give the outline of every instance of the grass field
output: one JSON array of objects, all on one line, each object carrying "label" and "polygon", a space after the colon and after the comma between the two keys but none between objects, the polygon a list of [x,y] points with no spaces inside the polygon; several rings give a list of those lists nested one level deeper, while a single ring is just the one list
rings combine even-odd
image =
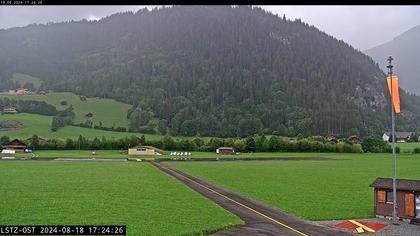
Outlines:
[{"label": "grass field", "polygon": [[0,203],[0,222],[5,225],[22,224],[42,225],[101,224],[120,224],[127,225],[128,235],[200,235],[204,232],[214,232],[215,230],[242,223],[240,219],[225,210],[172,178],[160,172],[149,164],[141,163],[100,163],[48,162],[40,162],[26,161],[22,162],[2,161],[0,165],[0,190],[1,194]]},{"label": "grass field", "polygon": [[34,77],[24,74],[18,73],[13,74],[11,81],[12,80],[17,82],[22,86],[26,83],[32,83],[36,89],[37,89],[41,86],[42,82],[39,78]]},{"label": "grass field", "polygon": [[[373,217],[373,190],[369,186],[376,177],[391,177],[391,159],[389,154],[328,154],[328,156],[343,157],[350,160],[328,161],[261,161],[245,162],[241,161],[233,162],[172,162],[167,164],[185,171],[243,194],[251,198],[256,199],[303,218],[314,220],[363,218]],[[398,155],[398,178],[420,179],[420,155]],[[296,156],[311,156],[305,153],[296,153]],[[310,154],[314,156],[321,156],[318,154]]]},{"label": "grass field", "polygon": [[[14,99],[29,100],[44,101],[54,106],[59,110],[63,110],[72,104],[76,115],[74,123],[83,123],[86,121],[85,114],[89,112],[93,113],[93,117],[90,119],[96,124],[102,121],[102,126],[110,127],[114,126],[128,127],[129,122],[127,118],[127,113],[131,105],[115,101],[111,99],[91,98],[87,98],[87,101],[81,101],[77,95],[67,92],[61,93],[49,93],[46,95],[31,95],[8,97]],[[68,105],[62,106],[60,101],[66,101]]]},{"label": "grass field", "polygon": [[[116,138],[114,139],[122,138],[133,135],[141,136],[141,134],[136,133],[120,132],[108,131],[95,129],[85,128],[73,126],[68,126],[61,128],[57,131],[53,133],[50,129],[52,120],[52,117],[33,114],[21,113],[17,114],[8,114],[0,115],[0,120],[13,120],[21,122],[25,125],[25,128],[9,131],[0,131],[0,136],[7,136],[15,138],[21,138],[25,139],[30,137],[35,134],[42,137],[52,138],[56,138],[67,139],[65,138],[77,139],[81,135],[87,138],[92,138],[96,137],[100,138],[103,136],[107,138]],[[145,134],[146,139],[152,140],[161,138],[161,135],[157,135]]]},{"label": "grass field", "polygon": [[26,153],[6,154],[0,154],[0,156],[6,157],[5,156],[23,157],[32,158],[30,157],[45,158],[125,158],[130,157],[124,153],[125,150],[95,150],[95,154],[93,155],[91,150],[37,150],[32,153],[24,154]]},{"label": "grass field", "polygon": [[419,147],[420,149],[420,142],[414,142],[412,143],[397,143],[397,146],[400,147],[402,153],[407,152],[413,152],[416,147]]}]

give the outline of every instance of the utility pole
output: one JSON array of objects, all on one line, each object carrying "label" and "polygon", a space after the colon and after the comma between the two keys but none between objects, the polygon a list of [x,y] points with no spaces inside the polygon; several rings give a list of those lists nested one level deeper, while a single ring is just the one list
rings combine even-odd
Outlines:
[{"label": "utility pole", "polygon": [[397,204],[396,197],[397,199],[396,192],[396,156],[395,135],[395,114],[393,100],[393,95],[394,97],[393,90],[393,82],[392,84],[393,76],[392,78],[393,72],[393,68],[392,61],[393,59],[390,55],[388,59],[387,58],[388,64],[388,74],[390,79],[391,93],[391,109],[392,129],[392,141],[393,169],[393,205],[392,222],[395,226],[396,225],[398,224],[397,213]]}]

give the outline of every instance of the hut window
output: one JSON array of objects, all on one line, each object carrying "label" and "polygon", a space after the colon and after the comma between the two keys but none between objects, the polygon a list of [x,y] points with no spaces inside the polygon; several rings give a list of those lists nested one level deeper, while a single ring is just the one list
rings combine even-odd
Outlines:
[{"label": "hut window", "polygon": [[391,203],[392,205],[393,201],[393,192],[391,191],[387,191],[386,194],[386,203]]},{"label": "hut window", "polygon": [[386,192],[383,190],[378,190],[377,195],[377,199],[378,203],[385,203],[386,201]]}]

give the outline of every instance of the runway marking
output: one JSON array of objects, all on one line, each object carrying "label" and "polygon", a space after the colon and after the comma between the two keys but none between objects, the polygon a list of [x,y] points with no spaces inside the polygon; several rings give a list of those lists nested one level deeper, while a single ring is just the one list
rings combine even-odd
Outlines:
[{"label": "runway marking", "polygon": [[283,223],[264,214],[258,211],[239,202],[225,195],[203,185],[194,180],[193,180],[186,176],[170,169],[161,165],[160,164],[160,168],[162,168],[179,175],[200,186],[216,194],[233,202],[236,204],[241,206],[261,216],[278,224],[294,232],[303,236],[310,236],[306,234]]}]

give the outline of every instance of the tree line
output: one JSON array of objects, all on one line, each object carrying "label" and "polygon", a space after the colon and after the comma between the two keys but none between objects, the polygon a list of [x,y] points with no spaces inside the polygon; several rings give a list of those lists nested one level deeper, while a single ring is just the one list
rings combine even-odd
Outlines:
[{"label": "tree line", "polygon": [[19,112],[29,113],[42,115],[53,116],[57,114],[58,113],[57,108],[43,101],[28,100],[10,99],[6,97],[0,97],[0,109],[2,110],[6,107],[13,107]]},{"label": "tree line", "polygon": [[[26,140],[29,147],[34,150],[121,150],[140,145],[152,146],[160,149],[169,150],[199,151],[214,152],[217,148],[225,146],[232,147],[238,152],[326,152],[349,153],[376,152],[376,153],[391,152],[391,148],[387,143],[380,139],[376,138],[366,138],[360,143],[354,143],[344,140],[337,143],[325,141],[320,141],[313,138],[301,138],[294,140],[290,140],[287,138],[276,136],[272,136],[268,137],[263,135],[251,136],[244,138],[211,138],[207,141],[199,137],[189,138],[174,138],[167,135],[157,140],[147,140],[143,134],[141,137],[133,136],[117,139],[107,139],[106,137],[89,139],[80,135],[77,139],[56,139],[42,140],[36,135]],[[0,138],[0,145],[3,145],[10,141],[10,137],[4,136]]]}]

